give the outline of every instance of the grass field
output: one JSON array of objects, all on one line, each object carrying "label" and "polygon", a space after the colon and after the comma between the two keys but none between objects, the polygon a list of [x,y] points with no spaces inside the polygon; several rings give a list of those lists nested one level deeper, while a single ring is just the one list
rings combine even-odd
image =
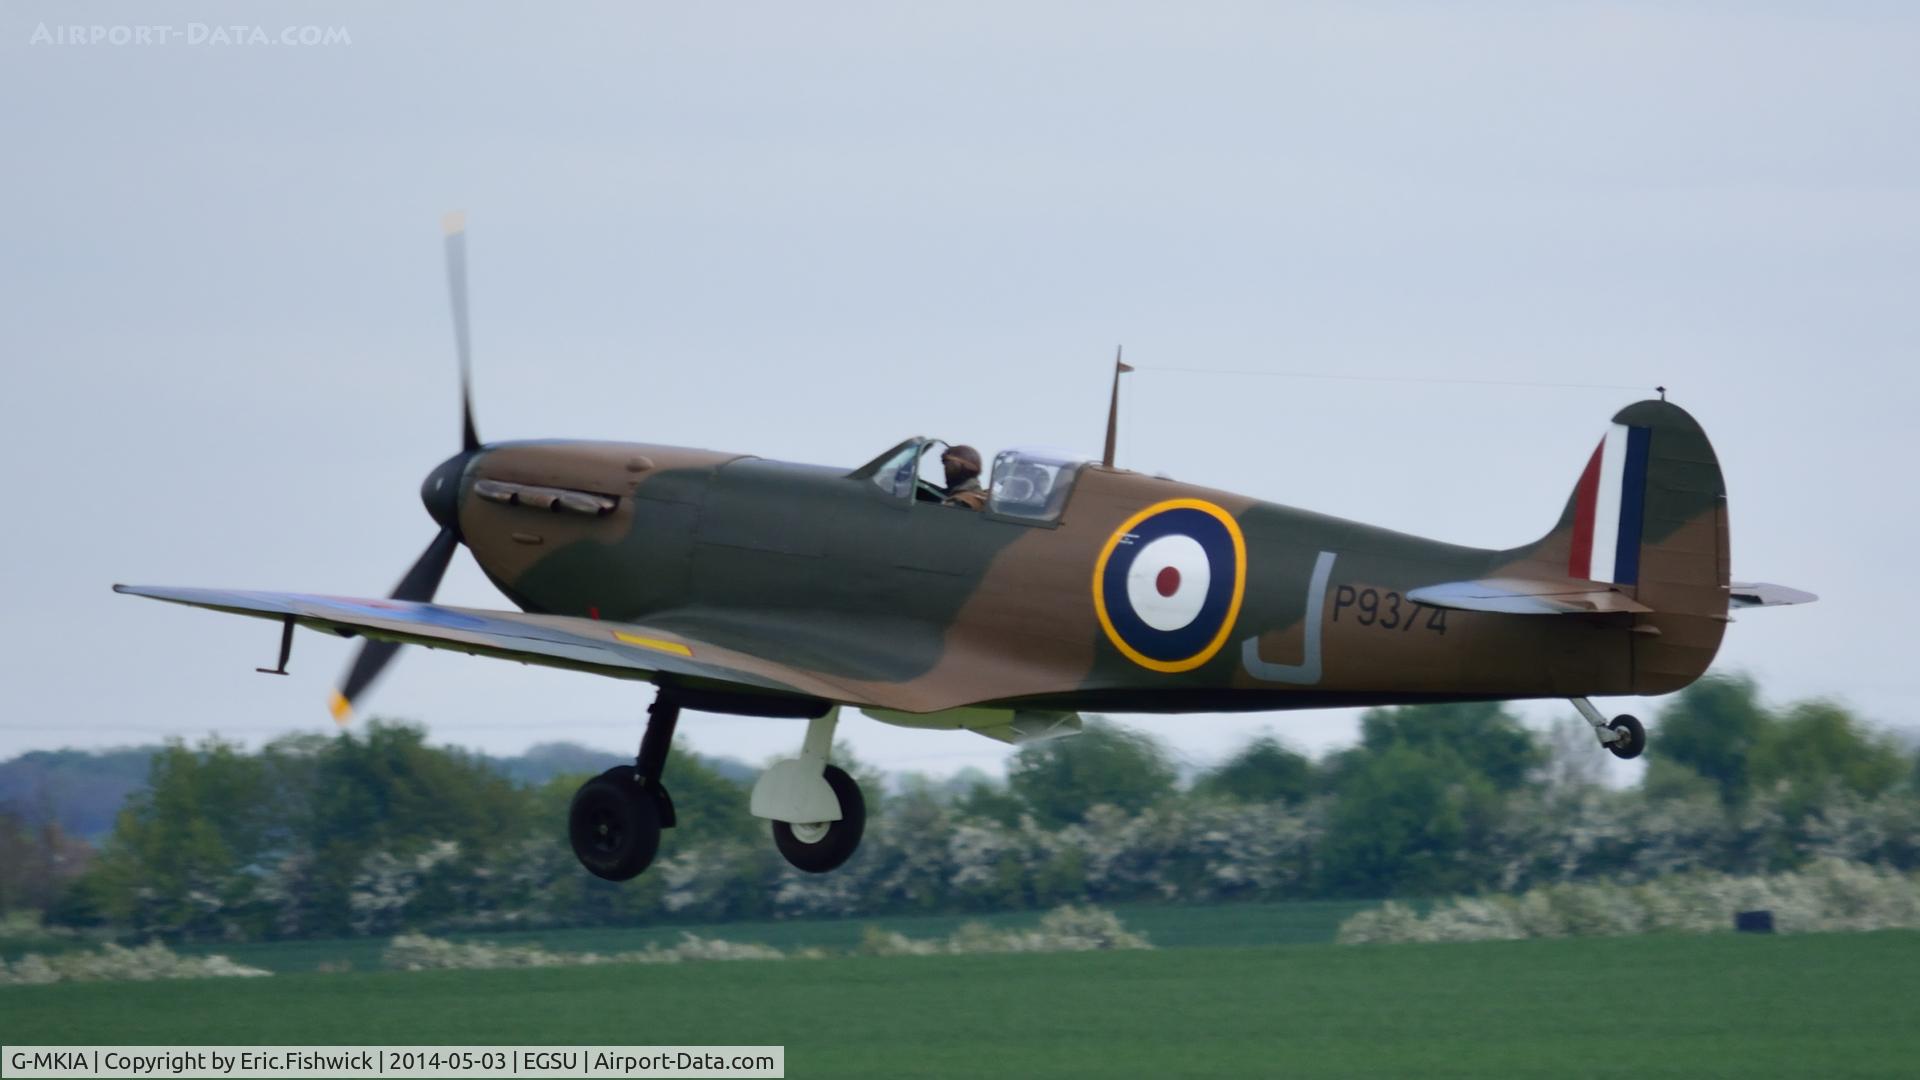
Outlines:
[{"label": "grass field", "polygon": [[1652,937],[1448,945],[1191,947],[1150,952],[719,963],[465,972],[294,974],[263,980],[202,980],[164,984],[100,983],[0,989],[0,1040],[10,1043],[785,1044],[789,1076],[1167,1075],[1368,1076],[1912,1076],[1920,1059],[1920,933],[1850,935]]}]

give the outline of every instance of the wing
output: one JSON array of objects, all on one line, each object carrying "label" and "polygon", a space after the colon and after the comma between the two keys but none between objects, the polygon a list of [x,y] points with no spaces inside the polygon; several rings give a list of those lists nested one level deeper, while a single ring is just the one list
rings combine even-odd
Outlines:
[{"label": "wing", "polygon": [[1627,596],[1610,584],[1576,579],[1544,580],[1513,578],[1497,578],[1443,583],[1407,590],[1406,599],[1431,606],[1461,610],[1513,614],[1555,615],[1565,614],[1640,613],[1654,610]]},{"label": "wing", "polygon": [[236,590],[114,585],[116,592],[259,618],[293,622],[312,629],[456,651],[646,681],[674,681],[692,686],[821,699],[857,705],[889,705],[822,676],[703,641],[686,633],[621,622],[453,607],[429,603]]}]

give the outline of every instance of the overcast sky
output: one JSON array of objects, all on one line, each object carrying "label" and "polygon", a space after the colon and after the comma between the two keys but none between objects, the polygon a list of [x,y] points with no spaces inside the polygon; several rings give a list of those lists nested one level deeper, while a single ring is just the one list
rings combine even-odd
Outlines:
[{"label": "overcast sky", "polygon": [[[331,729],[324,702],[353,645],[302,633],[288,679],[255,675],[277,644],[273,625],[111,595],[113,581],[382,594],[434,534],[416,486],[457,445],[456,388],[437,220],[451,207],[469,211],[478,419],[483,438],[581,436],[692,445],[851,466],[916,432],[995,449],[1019,442],[1099,447],[1113,345],[1140,364],[1124,405],[1121,464],[1457,542],[1508,547],[1546,531],[1613,410],[1643,394],[1619,390],[1174,374],[1177,367],[1670,388],[1715,440],[1729,484],[1734,574],[1818,591],[1818,605],[1740,615],[1717,667],[1754,673],[1775,700],[1832,695],[1886,726],[1918,731],[1913,415],[1920,311],[1920,17],[1909,4],[859,5],[62,5],[10,1],[0,7],[0,91],[8,105],[0,183],[0,434],[7,462],[0,641],[7,692],[0,751]],[[437,738],[500,752],[559,737],[630,750],[650,691],[643,685],[410,649],[368,702],[370,712],[426,722]],[[1212,762],[1261,729],[1319,751],[1353,737],[1350,712],[1136,718],[1192,763]],[[975,735],[897,730],[857,717],[841,731],[867,759],[895,769],[998,768],[1007,750]],[[680,728],[693,748],[757,761],[798,748],[798,724],[695,716]],[[332,46],[196,42],[229,24],[345,29]],[[505,606],[462,552],[440,595],[451,604]],[[73,26],[172,26],[167,44],[71,43]]]}]

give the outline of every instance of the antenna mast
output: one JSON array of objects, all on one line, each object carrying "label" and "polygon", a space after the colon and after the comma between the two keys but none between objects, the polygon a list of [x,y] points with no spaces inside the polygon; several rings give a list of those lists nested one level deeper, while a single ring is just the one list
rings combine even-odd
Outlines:
[{"label": "antenna mast", "polygon": [[1123,346],[1117,346],[1104,450],[1103,465],[1108,468],[1114,468],[1118,414],[1118,396],[1121,375],[1135,369],[1123,362]]}]

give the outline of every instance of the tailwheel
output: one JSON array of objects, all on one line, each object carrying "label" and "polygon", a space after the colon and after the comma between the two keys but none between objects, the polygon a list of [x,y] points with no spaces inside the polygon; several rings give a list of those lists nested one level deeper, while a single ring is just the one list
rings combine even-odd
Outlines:
[{"label": "tailwheel", "polygon": [[1609,752],[1622,759],[1631,759],[1642,755],[1646,745],[1646,734],[1641,722],[1632,715],[1622,714],[1609,720],[1584,696],[1569,699],[1583,718],[1593,727],[1600,742]]},{"label": "tailwheel", "polygon": [[1637,718],[1629,714],[1621,714],[1613,719],[1607,726],[1615,735],[1606,745],[1607,749],[1620,759],[1632,759],[1641,755],[1646,745],[1646,734],[1643,726]]},{"label": "tailwheel", "polygon": [[621,766],[586,781],[574,795],[569,812],[569,836],[574,853],[585,868],[597,876],[610,881],[627,881],[646,869],[658,851],[662,826],[661,800],[641,784],[633,766]]},{"label": "tailwheel", "polygon": [[809,873],[824,873],[843,865],[857,849],[864,831],[865,807],[863,795],[854,779],[841,768],[830,764],[824,767],[823,777],[832,789],[842,816],[836,821],[797,823],[773,820],[771,826],[776,846],[784,858],[796,868]]}]

